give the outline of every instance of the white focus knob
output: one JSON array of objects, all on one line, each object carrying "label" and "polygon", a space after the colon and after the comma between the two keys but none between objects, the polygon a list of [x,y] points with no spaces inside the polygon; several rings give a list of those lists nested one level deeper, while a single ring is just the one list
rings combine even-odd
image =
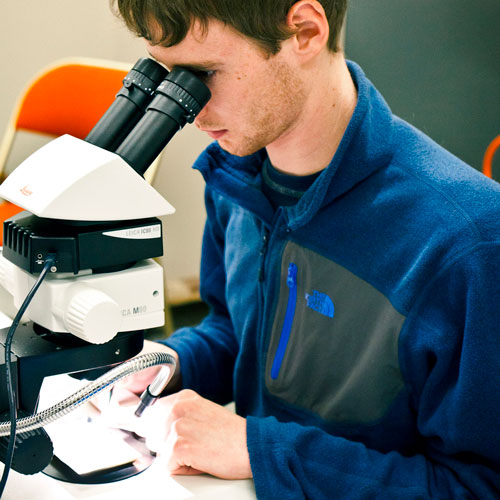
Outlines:
[{"label": "white focus knob", "polygon": [[78,337],[90,343],[99,344],[109,341],[118,333],[121,324],[122,318],[118,304],[110,297],[101,291],[84,286],[76,286],[72,288],[73,294],[67,306],[64,316],[64,323],[68,331]]}]

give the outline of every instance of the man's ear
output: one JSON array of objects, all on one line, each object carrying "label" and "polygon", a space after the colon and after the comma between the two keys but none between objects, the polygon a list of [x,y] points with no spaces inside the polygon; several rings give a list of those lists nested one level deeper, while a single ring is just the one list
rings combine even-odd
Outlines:
[{"label": "man's ear", "polygon": [[329,36],[329,26],[324,9],[320,2],[316,0],[300,0],[293,5],[287,15],[287,25],[294,33],[292,38],[294,50],[303,57],[314,56],[322,50],[327,44]]}]

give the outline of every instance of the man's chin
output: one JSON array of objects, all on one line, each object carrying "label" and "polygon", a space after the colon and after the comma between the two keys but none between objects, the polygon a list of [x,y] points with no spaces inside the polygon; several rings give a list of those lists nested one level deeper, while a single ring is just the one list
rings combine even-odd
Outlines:
[{"label": "man's chin", "polygon": [[220,138],[217,142],[221,149],[232,155],[240,157],[248,156],[260,150],[260,147],[256,148],[249,147],[248,145],[242,146],[244,145],[235,145],[230,142]]}]

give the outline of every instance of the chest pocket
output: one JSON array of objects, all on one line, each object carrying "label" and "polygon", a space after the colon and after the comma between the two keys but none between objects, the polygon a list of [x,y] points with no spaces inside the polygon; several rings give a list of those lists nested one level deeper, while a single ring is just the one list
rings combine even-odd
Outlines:
[{"label": "chest pocket", "polygon": [[341,266],[312,251],[289,242],[283,251],[279,299],[271,332],[266,363],[266,387],[271,394],[289,403],[314,412],[326,420],[337,423],[371,423],[381,418],[404,386],[398,362],[398,337],[405,318],[396,310],[382,293]]}]

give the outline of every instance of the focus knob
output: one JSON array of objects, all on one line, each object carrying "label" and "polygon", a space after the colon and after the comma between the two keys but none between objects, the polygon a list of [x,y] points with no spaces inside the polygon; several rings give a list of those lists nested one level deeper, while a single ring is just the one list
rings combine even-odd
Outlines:
[{"label": "focus knob", "polygon": [[110,297],[101,291],[84,286],[75,286],[73,295],[68,303],[64,317],[64,323],[68,331],[74,335],[88,342],[95,344],[99,344],[104,343],[112,339],[119,331],[122,319],[118,304]]}]

